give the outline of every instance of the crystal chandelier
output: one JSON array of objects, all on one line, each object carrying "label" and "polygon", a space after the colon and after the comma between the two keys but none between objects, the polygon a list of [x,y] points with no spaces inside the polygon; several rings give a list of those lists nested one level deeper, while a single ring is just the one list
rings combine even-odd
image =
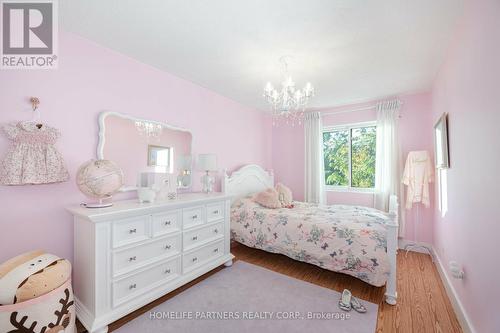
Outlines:
[{"label": "crystal chandelier", "polygon": [[314,89],[311,83],[308,82],[303,89],[296,89],[295,84],[291,76],[288,72],[288,63],[289,57],[281,57],[279,61],[283,64],[284,80],[280,91],[277,91],[269,81],[264,88],[264,98],[272,106],[273,125],[276,125],[277,120],[282,119],[293,125],[297,122],[300,124],[304,115],[304,112],[309,101],[314,95]]},{"label": "crystal chandelier", "polygon": [[145,136],[149,138],[157,138],[161,135],[163,127],[163,126],[159,124],[146,121],[135,121],[135,126],[139,133],[141,135]]}]

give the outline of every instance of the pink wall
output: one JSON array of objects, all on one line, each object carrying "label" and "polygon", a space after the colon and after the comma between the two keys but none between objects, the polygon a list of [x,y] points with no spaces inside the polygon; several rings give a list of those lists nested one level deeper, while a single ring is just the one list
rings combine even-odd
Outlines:
[{"label": "pink wall", "polygon": [[[302,200],[304,196],[304,131],[303,126],[281,126],[273,128],[273,166],[277,180],[286,184],[292,189],[296,198]],[[399,96],[404,103],[401,112],[402,117],[400,121],[400,136],[404,160],[410,150],[427,150],[433,153],[432,130],[433,126],[431,114],[431,96],[427,93],[421,94]],[[327,200],[328,204],[354,204],[368,206],[373,206],[373,193],[343,192],[327,191]],[[326,115],[323,120],[324,126],[346,124],[376,120],[376,112],[372,110]],[[420,210],[420,223],[417,228],[418,240],[422,242],[432,243],[432,225],[433,211],[432,207],[428,209],[422,206]],[[414,240],[413,224],[416,219],[416,210],[407,212],[407,226],[404,238]],[[373,106],[375,102],[338,107],[320,111],[326,113],[344,111]]]},{"label": "pink wall", "polygon": [[447,171],[448,185],[448,211],[444,218],[436,209],[434,228],[434,247],[446,268],[450,259],[463,264],[465,275],[465,280],[455,280],[447,273],[460,300],[476,332],[500,332],[500,317],[498,313],[498,301],[500,297],[500,272],[498,256],[498,237],[500,233],[500,220],[498,212],[498,187],[500,183],[500,174],[497,169],[500,164],[500,132],[498,128],[500,121],[500,2],[496,0],[468,1],[466,13],[446,60],[435,82],[433,93],[433,120],[437,119],[443,112],[449,112],[449,136],[451,168]]},{"label": "pink wall", "polygon": [[[65,159],[72,179],[65,183],[49,185],[10,187],[0,185],[0,261],[24,251],[41,248],[64,257],[72,258],[72,219],[63,207],[80,203],[84,198],[74,183],[75,172],[79,165],[91,158],[95,158],[98,128],[97,120],[99,112],[107,109],[145,118],[163,121],[193,130],[193,154],[212,152],[217,154],[219,167],[233,169],[247,163],[258,163],[266,167],[271,167],[270,147],[271,135],[271,124],[268,118],[262,114],[203,88],[141,63],[71,34],[61,32],[59,40],[60,50],[60,65],[58,70],[0,71],[0,123],[31,119],[29,96],[38,96],[41,101],[40,109],[43,121],[61,130],[62,136],[57,145]],[[0,138],[0,156],[4,155],[8,146],[7,140]],[[193,182],[199,190],[199,175],[194,174]]]},{"label": "pink wall", "polygon": [[305,167],[304,158],[304,131],[302,126],[297,125],[293,126],[281,124],[273,128],[272,139],[272,161],[275,177],[275,182],[282,182],[292,190],[295,200],[304,200],[304,187]]}]

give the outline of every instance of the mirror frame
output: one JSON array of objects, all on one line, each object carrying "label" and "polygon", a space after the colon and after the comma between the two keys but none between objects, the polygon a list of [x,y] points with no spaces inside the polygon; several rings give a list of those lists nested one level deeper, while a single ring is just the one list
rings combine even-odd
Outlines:
[{"label": "mirror frame", "polygon": [[[191,155],[193,155],[192,151],[193,141],[193,134],[190,130],[168,124],[168,123],[136,117],[122,113],[113,111],[103,111],[99,114],[98,123],[99,130],[98,135],[98,142],[96,152],[97,159],[106,159],[103,155],[104,151],[105,140],[105,136],[106,130],[105,121],[108,116],[115,116],[134,121],[144,121],[152,123],[161,125],[166,128],[173,130],[185,132],[189,133],[191,136],[191,140],[190,144],[191,148]],[[137,189],[137,186],[130,186],[124,184],[119,191],[122,192],[133,191]],[[191,185],[186,187],[180,187],[186,189],[191,187]]]},{"label": "mirror frame", "polygon": [[[445,111],[439,118],[434,126],[434,135],[435,167],[438,169],[446,169],[450,168],[449,158],[450,160],[449,151],[448,126],[448,115]],[[438,128],[440,131],[441,146],[438,147],[437,132]],[[438,148],[440,148],[441,154],[438,153]],[[443,162],[439,163],[440,159]]]}]

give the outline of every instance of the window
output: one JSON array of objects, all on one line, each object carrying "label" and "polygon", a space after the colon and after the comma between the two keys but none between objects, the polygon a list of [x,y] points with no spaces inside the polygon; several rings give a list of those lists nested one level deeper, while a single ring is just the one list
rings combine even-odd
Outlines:
[{"label": "window", "polygon": [[375,168],[376,146],[376,128],[375,123],[365,123],[338,127],[330,127],[323,130],[324,169],[325,173],[325,184],[332,189],[373,189],[375,185]]},{"label": "window", "polygon": [[444,218],[448,210],[448,195],[447,188],[448,190],[447,179],[447,169],[438,169],[437,171],[438,183],[438,195],[439,211],[441,212],[441,216]]}]

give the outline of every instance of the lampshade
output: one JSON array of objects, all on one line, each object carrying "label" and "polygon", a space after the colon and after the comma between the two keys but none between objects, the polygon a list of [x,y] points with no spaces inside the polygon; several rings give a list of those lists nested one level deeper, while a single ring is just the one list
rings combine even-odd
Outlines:
[{"label": "lampshade", "polygon": [[217,170],[217,166],[216,155],[214,154],[199,154],[198,157],[198,161],[197,166],[199,170],[204,171],[215,171]]}]

